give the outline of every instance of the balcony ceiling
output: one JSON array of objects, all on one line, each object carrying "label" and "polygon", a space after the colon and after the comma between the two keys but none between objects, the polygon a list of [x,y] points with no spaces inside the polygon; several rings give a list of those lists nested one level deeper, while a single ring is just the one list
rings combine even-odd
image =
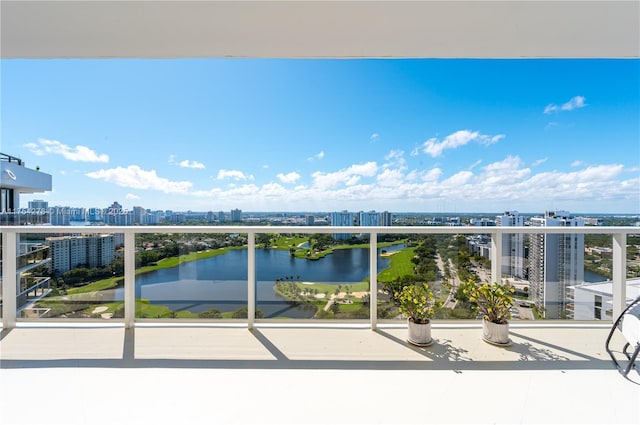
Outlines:
[{"label": "balcony ceiling", "polygon": [[283,57],[290,58],[329,57],[528,58],[544,57],[599,58],[636,58],[640,56],[640,1],[488,1],[482,0],[460,1],[260,1],[170,0],[102,1],[97,0],[69,1],[2,0],[0,8],[1,30],[0,52],[2,58],[99,58],[122,57],[158,58],[206,57]]}]

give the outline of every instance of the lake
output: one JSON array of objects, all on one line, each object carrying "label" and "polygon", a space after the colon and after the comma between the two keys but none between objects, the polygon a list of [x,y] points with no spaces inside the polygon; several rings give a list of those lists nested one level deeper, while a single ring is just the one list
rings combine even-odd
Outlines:
[{"label": "lake", "polygon": [[[196,314],[213,308],[223,311],[233,311],[247,305],[247,249],[230,251],[225,254],[200,260],[183,263],[174,268],[162,269],[136,276],[136,298],[144,298],[155,304],[164,305],[174,311],[187,310]],[[332,254],[318,260],[309,260],[292,257],[286,250],[256,249],[256,308],[261,310],[265,317],[311,318],[316,310],[305,305],[294,305],[276,294],[273,289],[277,279],[292,276],[295,281],[327,283],[338,285],[361,282],[369,275],[369,248],[338,249]],[[389,258],[379,257],[377,264],[378,272],[388,267]],[[404,249],[405,245],[396,245],[391,247],[378,248],[378,256],[383,249],[389,252]],[[123,299],[123,289],[119,288],[116,292],[116,299]]]}]

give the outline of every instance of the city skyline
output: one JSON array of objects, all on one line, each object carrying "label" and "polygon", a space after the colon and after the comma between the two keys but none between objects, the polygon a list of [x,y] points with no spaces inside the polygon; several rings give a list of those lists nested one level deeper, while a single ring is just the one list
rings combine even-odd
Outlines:
[{"label": "city skyline", "polygon": [[53,191],[23,196],[22,205],[39,198],[54,206],[104,208],[116,200],[126,208],[170,209],[182,211],[321,211],[464,212],[568,210],[572,213],[640,213],[640,62],[636,60],[285,60],[254,59],[168,60],[108,60],[2,60],[2,150],[53,176]]}]

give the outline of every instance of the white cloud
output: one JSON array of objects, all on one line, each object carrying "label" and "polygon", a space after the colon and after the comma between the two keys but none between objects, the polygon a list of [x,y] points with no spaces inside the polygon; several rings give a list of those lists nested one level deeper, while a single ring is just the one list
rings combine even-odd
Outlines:
[{"label": "white cloud", "polygon": [[443,170],[439,168],[434,168],[428,171],[429,172],[424,173],[422,179],[426,182],[437,182],[443,174]]},{"label": "white cloud", "polygon": [[146,189],[160,191],[169,194],[185,194],[189,191],[193,184],[187,181],[173,181],[157,176],[155,169],[149,171],[141,169],[138,165],[130,165],[128,168],[118,167],[110,169],[103,169],[85,174],[88,177],[115,184],[122,187],[128,187],[142,190]]},{"label": "white cloud", "polygon": [[383,158],[387,161],[389,161],[389,164],[384,164],[387,166],[392,166],[390,165],[399,166],[404,166],[406,162],[406,161],[404,157],[404,151],[400,150],[392,150]]},{"label": "white cloud", "polygon": [[228,170],[220,169],[216,178],[219,180],[228,179],[233,179],[237,181],[244,180],[249,180],[253,181],[255,179],[253,175],[249,174],[245,174],[241,171],[235,170]]},{"label": "white cloud", "polygon": [[571,167],[578,167],[584,165],[584,162],[580,160],[576,160],[571,163]]},{"label": "white cloud", "polygon": [[[318,172],[314,174],[314,184],[290,186],[276,182],[260,185],[245,182],[232,187],[193,191],[186,194],[201,198],[205,209],[212,198],[224,208],[238,207],[249,210],[271,210],[275,209],[294,210],[302,205],[315,210],[366,209],[405,211],[433,211],[445,208],[457,208],[461,211],[498,211],[509,209],[531,212],[536,212],[555,207],[576,211],[587,211],[574,206],[579,205],[588,207],[595,205],[622,203],[637,205],[640,201],[637,189],[640,183],[637,173],[618,164],[592,166],[575,170],[571,172],[555,171],[534,174],[518,156],[509,156],[501,160],[450,175],[445,174],[441,167],[426,170],[378,167],[375,163],[358,164],[335,172]],[[620,177],[632,175],[626,179]]]},{"label": "white cloud", "polygon": [[580,108],[587,106],[586,102],[585,104],[586,98],[582,96],[575,96],[561,106],[552,103],[547,105],[544,110],[544,114],[549,114],[554,112],[563,111],[569,111]]},{"label": "white cloud", "polygon": [[364,164],[355,164],[346,169],[331,173],[315,172],[312,175],[314,181],[313,185],[318,188],[327,189],[343,184],[349,186],[354,185],[359,182],[361,177],[371,177],[375,175],[378,169],[376,162],[369,162]]},{"label": "white cloud", "polygon": [[98,154],[91,149],[85,146],[79,145],[72,147],[64,144],[59,141],[40,138],[37,143],[33,142],[25,144],[24,147],[28,148],[33,153],[39,156],[43,156],[47,154],[54,154],[61,155],[67,160],[79,162],[92,162],[107,163],[110,157],[106,154]]},{"label": "white cloud", "polygon": [[449,149],[455,149],[459,147],[464,146],[473,141],[476,141],[485,145],[490,145],[498,142],[506,136],[502,134],[492,136],[488,135],[483,135],[476,131],[463,130],[459,130],[447,136],[441,141],[434,137],[427,140],[422,146],[422,152],[435,157],[442,155],[443,151]]},{"label": "white cloud", "polygon": [[570,111],[574,109],[582,108],[582,107],[586,106],[585,99],[586,101],[585,97],[581,96],[575,96],[567,102],[566,103],[562,105],[561,109],[565,111]]},{"label": "white cloud", "polygon": [[277,174],[278,179],[284,183],[294,183],[299,179],[300,179],[301,175],[296,172],[292,172],[285,174],[281,173]]},{"label": "white cloud", "polygon": [[377,177],[377,181],[380,186],[385,187],[397,187],[401,185],[405,179],[404,175],[402,171],[398,169],[384,169]]},{"label": "white cloud", "polygon": [[204,164],[197,161],[182,160],[178,165],[181,167],[186,168],[201,169],[205,169],[205,168]]},{"label": "white cloud", "polygon": [[125,199],[130,200],[134,200],[139,199],[141,198],[137,195],[131,193],[127,193],[125,197]]},{"label": "white cloud", "polygon": [[370,141],[372,142],[376,142],[380,139],[380,135],[377,133],[373,133],[370,137]]},{"label": "white cloud", "polygon": [[181,167],[183,168],[204,169],[206,169],[205,168],[204,164],[197,161],[184,160],[177,163],[176,162],[175,155],[171,154],[169,157],[168,162],[175,165],[176,164]]},{"label": "white cloud", "polygon": [[532,165],[534,167],[540,165],[548,160],[549,159],[545,157],[545,158],[540,159],[533,162]]},{"label": "white cloud", "polygon": [[315,160],[319,160],[323,159],[325,155],[324,151],[321,151],[315,155],[311,157],[307,158],[307,160],[311,162]]}]

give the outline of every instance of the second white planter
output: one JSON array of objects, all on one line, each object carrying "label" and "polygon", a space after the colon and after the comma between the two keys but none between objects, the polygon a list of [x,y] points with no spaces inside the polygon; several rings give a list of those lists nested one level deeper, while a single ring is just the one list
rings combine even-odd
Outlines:
[{"label": "second white planter", "polygon": [[414,345],[421,346],[429,346],[433,344],[433,340],[431,336],[431,322],[423,324],[416,323],[412,320],[408,318],[408,342]]},{"label": "second white planter", "polygon": [[512,343],[509,337],[509,323],[499,324],[483,319],[482,332],[483,330],[483,339],[487,342],[495,345],[504,346],[508,346]]}]

